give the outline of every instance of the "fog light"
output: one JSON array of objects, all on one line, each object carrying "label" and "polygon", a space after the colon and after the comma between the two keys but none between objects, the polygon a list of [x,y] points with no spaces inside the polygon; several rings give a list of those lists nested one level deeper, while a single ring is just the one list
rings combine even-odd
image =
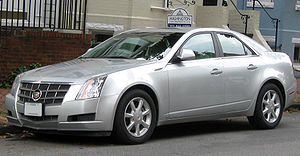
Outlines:
[{"label": "fog light", "polygon": [[68,120],[68,122],[79,121],[94,121],[95,119],[95,113],[89,113],[91,114],[86,114],[76,115],[68,116],[67,122]]}]

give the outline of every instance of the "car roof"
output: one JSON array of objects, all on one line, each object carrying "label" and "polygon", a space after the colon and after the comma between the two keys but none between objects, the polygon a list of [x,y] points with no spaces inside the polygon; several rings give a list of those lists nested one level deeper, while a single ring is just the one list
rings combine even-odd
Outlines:
[{"label": "car roof", "polygon": [[152,28],[138,29],[134,29],[123,32],[126,33],[133,33],[150,32],[171,32],[186,33],[190,31],[201,31],[199,32],[204,31],[202,32],[208,31],[225,32],[231,33],[235,33],[235,32],[230,30],[219,28],[201,28],[185,27],[176,27],[172,28]]}]

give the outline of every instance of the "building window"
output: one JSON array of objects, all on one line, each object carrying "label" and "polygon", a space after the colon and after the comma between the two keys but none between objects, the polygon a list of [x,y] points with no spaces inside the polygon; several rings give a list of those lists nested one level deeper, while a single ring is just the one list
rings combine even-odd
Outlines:
[{"label": "building window", "polygon": [[203,6],[217,6],[218,2],[218,0],[203,0]]},{"label": "building window", "polygon": [[[274,8],[274,0],[259,0],[264,7],[267,8]],[[253,7],[253,0],[247,0],[247,7]],[[255,3],[255,7],[261,7],[257,1],[257,0],[255,0],[256,2]]]},{"label": "building window", "polygon": [[297,0],[295,9],[298,11],[300,11],[300,0]]},{"label": "building window", "polygon": [[112,34],[95,34],[95,42],[100,43],[108,39],[114,35]]},{"label": "building window", "polygon": [[227,0],[203,0],[203,6],[227,6]]},{"label": "building window", "polygon": [[91,30],[92,38],[92,46],[95,45],[97,45],[102,42],[113,36],[114,32],[115,31],[111,31],[95,30]]}]

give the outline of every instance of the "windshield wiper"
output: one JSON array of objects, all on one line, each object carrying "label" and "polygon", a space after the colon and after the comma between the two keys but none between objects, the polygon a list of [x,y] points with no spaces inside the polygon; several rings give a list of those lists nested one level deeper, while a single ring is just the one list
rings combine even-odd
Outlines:
[{"label": "windshield wiper", "polygon": [[100,58],[115,58],[128,59],[132,59],[124,56],[105,56]]},{"label": "windshield wiper", "polygon": [[78,59],[86,59],[95,58],[93,57],[86,57],[80,56],[82,57],[78,57]]}]

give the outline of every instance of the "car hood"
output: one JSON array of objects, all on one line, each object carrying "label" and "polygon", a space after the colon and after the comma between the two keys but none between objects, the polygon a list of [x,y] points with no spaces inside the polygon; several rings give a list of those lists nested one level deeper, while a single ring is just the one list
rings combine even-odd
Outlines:
[{"label": "car hood", "polygon": [[22,81],[53,82],[81,83],[82,83],[94,76],[109,74],[114,72],[131,68],[136,67],[153,62],[153,61],[140,60],[130,59],[76,59],[70,61],[64,62],[57,64],[47,66],[26,72],[22,77]]}]

